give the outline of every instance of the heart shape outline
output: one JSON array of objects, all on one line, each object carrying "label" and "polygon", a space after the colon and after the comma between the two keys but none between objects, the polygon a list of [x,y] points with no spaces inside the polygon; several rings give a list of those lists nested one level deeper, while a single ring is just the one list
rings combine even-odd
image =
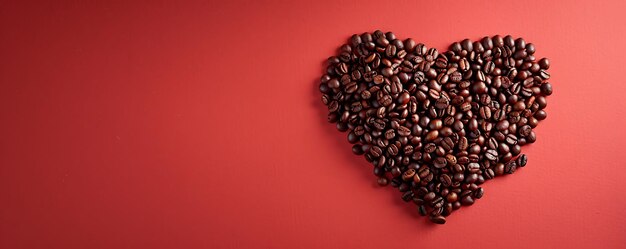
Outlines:
[{"label": "heart shape outline", "polygon": [[329,57],[326,71],[319,86],[323,102],[329,109],[328,121],[336,124],[339,131],[346,132],[354,154],[362,155],[372,164],[380,186],[390,183],[402,192],[402,200],[416,203],[421,216],[429,214],[431,222],[444,225],[447,216],[463,205],[470,205],[483,196],[484,190],[479,186],[487,180],[506,173],[511,174],[519,167],[526,166],[527,156],[521,153],[521,146],[535,142],[536,136],[533,130],[547,115],[544,110],[547,104],[546,97],[552,94],[552,86],[548,81],[549,60],[544,58],[536,62],[534,44],[525,42],[523,38],[513,39],[511,35],[488,37],[473,42],[468,39],[453,43],[447,52],[442,53],[410,38],[401,42],[392,32],[377,31],[352,36],[347,44],[341,46],[337,55]]}]

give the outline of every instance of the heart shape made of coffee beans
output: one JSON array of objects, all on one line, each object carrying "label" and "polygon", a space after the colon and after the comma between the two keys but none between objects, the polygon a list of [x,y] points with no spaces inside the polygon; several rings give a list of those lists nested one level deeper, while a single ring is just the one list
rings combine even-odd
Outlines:
[{"label": "heart shape made of coffee beans", "polygon": [[373,172],[381,186],[390,184],[401,192],[403,201],[416,203],[419,214],[438,224],[444,224],[447,216],[464,205],[468,206],[483,196],[484,191],[480,184],[497,176],[514,173],[517,168],[526,166],[527,156],[521,153],[521,146],[535,142],[536,136],[533,130],[545,117],[546,97],[553,92],[549,80],[549,60],[545,58],[536,61],[534,45],[521,38],[515,39],[510,36],[485,37],[479,41],[465,40],[451,44],[449,51],[443,53],[410,39],[400,41],[393,33],[377,31],[352,36],[347,44],[340,47],[338,55],[329,58],[326,73],[321,77],[320,90],[323,102],[329,110],[328,121],[335,124],[339,131],[346,132],[354,154],[361,155],[374,166]]}]

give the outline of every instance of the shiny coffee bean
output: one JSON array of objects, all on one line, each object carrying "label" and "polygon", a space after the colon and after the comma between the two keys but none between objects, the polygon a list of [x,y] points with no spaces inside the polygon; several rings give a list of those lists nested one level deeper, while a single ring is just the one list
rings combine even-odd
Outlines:
[{"label": "shiny coffee bean", "polygon": [[519,167],[523,167],[526,166],[527,162],[527,156],[524,154],[520,155],[517,159],[516,162]]},{"label": "shiny coffee bean", "polygon": [[446,222],[446,218],[440,215],[436,215],[438,216],[430,216],[430,218],[429,218],[433,223],[438,224],[445,224]]}]

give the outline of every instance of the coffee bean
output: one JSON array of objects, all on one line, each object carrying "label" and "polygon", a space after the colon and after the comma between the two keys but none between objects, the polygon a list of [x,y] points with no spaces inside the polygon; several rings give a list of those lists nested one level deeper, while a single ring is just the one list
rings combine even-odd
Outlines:
[{"label": "coffee bean", "polygon": [[430,121],[428,125],[429,129],[434,130],[438,130],[442,128],[443,127],[443,123],[441,119],[434,119]]},{"label": "coffee bean", "polygon": [[540,90],[541,88],[541,93],[547,96],[551,95],[552,93],[552,86],[551,84],[546,82],[547,83],[542,84]]},{"label": "coffee bean", "polygon": [[371,155],[375,158],[377,158],[381,156],[382,155],[382,151],[380,147],[377,146],[373,146],[370,150],[370,155]]},{"label": "coffee bean", "polygon": [[465,183],[471,184],[477,181],[478,179],[478,175],[476,174],[470,174],[465,177]]},{"label": "coffee bean", "polygon": [[483,119],[487,120],[491,118],[491,108],[487,106],[482,106],[479,110],[480,117]]},{"label": "coffee bean", "polygon": [[450,137],[445,137],[440,143],[442,148],[446,151],[451,151],[454,147],[454,143]]},{"label": "coffee bean", "polygon": [[440,215],[436,215],[438,216],[430,216],[430,219],[433,223],[438,224],[445,224],[446,222],[446,218]]},{"label": "coffee bean", "polygon": [[503,120],[499,121],[496,125],[496,129],[500,131],[503,131],[508,129],[510,124],[508,120]]},{"label": "coffee bean", "polygon": [[453,203],[457,201],[458,199],[457,194],[454,192],[449,193],[446,197],[446,199],[449,203]]},{"label": "coffee bean", "polygon": [[435,159],[433,163],[434,163],[434,167],[439,169],[445,167],[447,164],[447,160],[443,157],[439,157]]},{"label": "coffee bean", "polygon": [[407,137],[407,136],[411,135],[411,130],[409,128],[402,126],[400,126],[397,130],[398,134],[403,137]]},{"label": "coffee bean", "polygon": [[398,149],[396,145],[395,144],[391,144],[388,148],[387,153],[388,151],[389,155],[394,156],[398,154]]},{"label": "coffee bean", "polygon": [[395,136],[395,130],[391,129],[387,130],[384,134],[386,139],[390,140],[394,138]]},{"label": "coffee bean", "polygon": [[472,51],[473,49],[473,45],[472,41],[471,41],[468,39],[463,39],[465,40],[461,41],[461,45],[464,50],[468,51]]},{"label": "coffee bean", "polygon": [[442,207],[443,207],[444,203],[444,199],[440,196],[438,196],[436,197],[431,202],[431,207],[432,205],[434,209],[438,209]]},{"label": "coffee bean", "polygon": [[522,167],[526,166],[527,162],[527,156],[524,154],[520,155],[517,159],[516,162],[518,166]]},{"label": "coffee bean", "polygon": [[397,99],[397,103],[401,105],[406,104],[409,102],[410,98],[410,96],[408,92],[402,92]]},{"label": "coffee bean", "polygon": [[427,203],[432,203],[432,201],[438,196],[433,192],[430,192],[426,193],[423,197],[424,201]]},{"label": "coffee bean", "polygon": [[497,163],[495,167],[495,171],[494,169],[496,176],[498,176],[503,175],[505,170],[505,167],[503,163]]},{"label": "coffee bean", "polygon": [[357,144],[355,144],[352,148],[352,152],[356,155],[362,155],[364,152],[361,145]]},{"label": "coffee bean", "polygon": [[546,58],[542,58],[538,63],[541,69],[545,69],[545,70],[549,69],[550,65],[550,63],[548,59]]},{"label": "coffee bean", "polygon": [[439,132],[436,130],[432,130],[434,131],[431,131],[426,135],[425,140],[428,142],[433,141],[439,136]]},{"label": "coffee bean", "polygon": [[448,105],[448,99],[444,98],[439,98],[436,102],[435,107],[438,109],[443,109],[447,107]]},{"label": "coffee bean", "polygon": [[488,160],[493,161],[494,161],[498,159],[498,155],[497,151],[493,150],[488,150],[485,152],[485,156]]},{"label": "coffee bean", "polygon": [[475,198],[478,199],[482,198],[482,197],[484,193],[484,192],[483,188],[478,188],[477,190],[473,192]]},{"label": "coffee bean", "polygon": [[536,120],[543,120],[547,117],[547,113],[543,110],[539,110],[535,113],[534,117],[538,119]]},{"label": "coffee bean", "polygon": [[462,112],[466,112],[470,110],[471,108],[471,103],[467,102],[465,102],[460,105],[460,109]]},{"label": "coffee bean", "polygon": [[546,80],[550,78],[550,74],[544,69],[541,69],[539,73],[539,75],[542,79]]},{"label": "coffee bean", "polygon": [[527,137],[532,132],[532,128],[528,125],[525,125],[521,127],[520,128],[518,132],[521,137]]},{"label": "coffee bean", "polygon": [[444,174],[440,176],[439,179],[443,186],[448,187],[452,185],[452,179],[449,175],[445,174]]},{"label": "coffee bean", "polygon": [[406,191],[402,196],[403,201],[408,202],[412,200],[414,196],[414,193],[411,191]]},{"label": "coffee bean", "polygon": [[402,175],[403,180],[408,181],[413,180],[413,178],[416,173],[415,169],[407,169]]},{"label": "coffee bean", "polygon": [[488,180],[491,179],[493,179],[495,176],[495,172],[490,168],[489,168],[485,170],[484,174],[484,178]]},{"label": "coffee bean", "polygon": [[464,151],[468,148],[468,141],[466,137],[462,137],[459,139],[458,146],[459,150]]},{"label": "coffee bean", "polygon": [[464,197],[461,200],[461,204],[466,205],[470,205],[474,204],[474,199],[470,196],[469,195]]},{"label": "coffee bean", "polygon": [[469,173],[478,173],[480,170],[480,165],[477,163],[470,163],[467,165],[467,169]]},{"label": "coffee bean", "polygon": [[512,161],[507,163],[506,162],[504,170],[506,174],[513,174],[515,171],[517,167],[517,166],[516,162]]},{"label": "coffee bean", "polygon": [[433,143],[429,143],[424,146],[424,152],[427,153],[433,153],[437,148],[437,146]]},{"label": "coffee bean", "polygon": [[383,177],[379,177],[377,181],[378,185],[383,186],[384,186],[388,185],[388,179]]},{"label": "coffee bean", "polygon": [[509,134],[506,136],[506,140],[505,140],[508,144],[513,145],[517,144],[518,139],[515,135],[511,134]]},{"label": "coffee bean", "polygon": [[452,155],[453,154],[449,154],[445,156],[447,162],[449,166],[453,166],[457,164],[458,161],[457,160],[456,156]]}]

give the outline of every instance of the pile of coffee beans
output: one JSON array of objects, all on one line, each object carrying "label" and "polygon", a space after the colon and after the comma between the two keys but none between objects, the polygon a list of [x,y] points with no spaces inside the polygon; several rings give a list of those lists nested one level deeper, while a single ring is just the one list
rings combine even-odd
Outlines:
[{"label": "pile of coffee beans", "polygon": [[354,154],[361,155],[374,166],[373,172],[381,186],[389,185],[398,188],[404,201],[416,203],[419,213],[437,224],[444,224],[447,216],[464,205],[471,205],[485,194],[481,184],[497,176],[513,173],[527,164],[527,156],[521,153],[521,146],[535,142],[537,136],[533,130],[547,115],[544,109],[547,104],[546,97],[552,93],[552,85],[548,83],[550,62],[545,58],[535,60],[535,46],[521,38],[506,36],[485,37],[473,42],[468,39],[453,43],[448,51],[442,52],[411,39],[399,40],[394,33],[378,31],[354,35],[339,50],[338,55],[329,58],[327,68],[319,86],[323,102],[329,110],[328,121],[335,124],[339,131],[346,132]]}]

